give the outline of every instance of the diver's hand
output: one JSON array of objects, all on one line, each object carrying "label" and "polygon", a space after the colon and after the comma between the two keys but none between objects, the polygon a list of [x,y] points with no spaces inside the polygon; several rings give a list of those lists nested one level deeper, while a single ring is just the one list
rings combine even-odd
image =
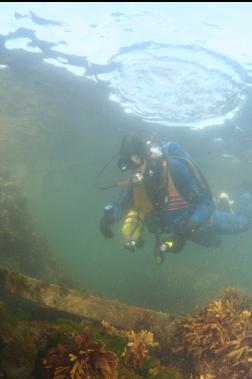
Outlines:
[{"label": "diver's hand", "polygon": [[104,237],[110,239],[114,237],[114,233],[112,231],[111,227],[113,223],[105,214],[101,219],[100,222],[100,230]]},{"label": "diver's hand", "polygon": [[112,231],[111,227],[115,220],[113,212],[113,209],[111,205],[107,205],[104,209],[104,214],[101,219],[100,222],[100,230],[104,237],[107,238],[112,238],[114,237],[114,233]]}]

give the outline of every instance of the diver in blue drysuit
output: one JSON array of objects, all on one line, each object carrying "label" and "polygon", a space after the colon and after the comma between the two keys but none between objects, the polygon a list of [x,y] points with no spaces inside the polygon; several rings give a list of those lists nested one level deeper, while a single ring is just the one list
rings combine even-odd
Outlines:
[{"label": "diver in blue drysuit", "polygon": [[[216,207],[211,192],[203,175],[193,162],[190,156],[180,145],[173,141],[164,144],[154,145],[145,141],[137,135],[129,135],[124,138],[122,144],[120,152],[119,167],[123,170],[131,169],[133,174],[126,187],[121,190],[118,196],[112,204],[105,206],[103,216],[100,222],[100,229],[105,238],[113,238],[113,233],[111,227],[113,223],[120,220],[132,209],[139,209],[144,215],[142,221],[147,227],[149,231],[156,234],[156,242],[155,255],[160,258],[160,248],[163,235],[172,235],[176,242],[170,250],[176,253],[183,249],[186,240],[191,240],[198,244],[209,247],[216,247],[220,245],[222,234],[240,233],[248,229],[252,219],[252,196],[250,192],[244,191],[237,202],[236,212],[224,211]],[[143,241],[140,239],[124,245],[131,250],[141,246]],[[148,206],[143,205],[143,199],[148,200]]]}]

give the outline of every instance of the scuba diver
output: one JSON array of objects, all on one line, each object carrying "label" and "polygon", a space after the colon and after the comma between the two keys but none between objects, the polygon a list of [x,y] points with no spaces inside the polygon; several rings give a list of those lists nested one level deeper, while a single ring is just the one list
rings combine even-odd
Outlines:
[{"label": "scuba diver", "polygon": [[105,238],[112,238],[114,234],[111,227],[114,223],[123,219],[122,233],[124,240],[123,247],[133,252],[144,245],[143,230],[145,225],[150,233],[155,233],[155,242],[154,255],[157,263],[164,263],[164,253],[168,252],[177,253],[184,249],[187,239],[203,246],[216,247],[221,244],[221,234],[239,233],[248,229],[252,216],[252,194],[244,188],[244,192],[237,203],[236,212],[232,209],[231,202],[226,194],[222,193],[216,205],[206,179],[190,156],[179,144],[174,141],[159,144],[155,144],[150,141],[146,141],[139,135],[132,134],[124,137],[122,141],[118,163],[119,168],[123,171],[130,170],[131,174],[113,203],[105,206],[103,215],[100,221],[100,230]]}]

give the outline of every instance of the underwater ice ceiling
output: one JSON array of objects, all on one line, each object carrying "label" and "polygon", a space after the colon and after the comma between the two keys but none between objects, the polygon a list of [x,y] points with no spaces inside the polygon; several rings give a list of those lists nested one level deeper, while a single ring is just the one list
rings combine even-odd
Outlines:
[{"label": "underwater ice ceiling", "polygon": [[[251,4],[243,5],[218,3],[218,13],[215,4],[187,3],[180,4],[172,3],[100,3],[98,7],[89,3],[76,3],[75,8],[68,2],[60,8],[55,2],[45,8],[43,3],[15,3],[15,7],[5,5],[0,12],[0,41],[6,50],[23,50],[32,55],[36,55],[46,63],[67,70],[75,75],[97,81],[105,81],[108,85],[110,99],[119,103],[126,112],[137,116],[146,122],[157,123],[166,126],[200,128],[223,124],[228,120],[232,120],[242,109],[247,97],[247,87],[251,86],[252,74],[252,56],[250,45],[252,19]],[[0,59],[1,68],[6,63]]]},{"label": "underwater ice ceiling", "polygon": [[103,75],[98,75],[99,80],[108,80],[111,93],[111,99],[120,103],[124,108],[126,112],[136,114],[146,121],[171,126],[186,126],[198,128],[214,125],[221,125],[227,120],[233,118],[241,108],[246,98],[246,89],[247,75],[241,66],[225,57],[208,50],[196,46],[162,45],[151,43],[137,45],[122,49],[120,53],[113,56],[111,60],[112,71]]}]

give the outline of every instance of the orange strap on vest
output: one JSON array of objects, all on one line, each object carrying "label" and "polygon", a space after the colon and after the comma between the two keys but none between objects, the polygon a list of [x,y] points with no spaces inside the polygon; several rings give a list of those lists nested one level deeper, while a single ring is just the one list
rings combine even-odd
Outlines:
[{"label": "orange strap on vest", "polygon": [[134,208],[139,210],[143,212],[144,214],[145,215],[151,213],[154,209],[153,203],[152,202],[145,188],[144,189],[144,185],[140,185],[133,188],[133,200]]},{"label": "orange strap on vest", "polygon": [[190,205],[181,195],[178,191],[175,185],[169,168],[169,164],[168,161],[163,161],[163,165],[166,169],[167,175],[167,182],[168,199],[167,210],[170,211],[186,208]]},{"label": "orange strap on vest", "polygon": [[[167,178],[167,211],[173,211],[179,209],[187,208],[190,204],[184,199],[178,191],[173,180],[170,170],[168,161],[164,159],[163,163],[164,173]],[[144,215],[151,213],[155,208],[152,201],[149,196],[143,184],[133,186],[133,208],[143,212]],[[118,187],[124,187],[129,185],[129,179],[118,183]]]}]

